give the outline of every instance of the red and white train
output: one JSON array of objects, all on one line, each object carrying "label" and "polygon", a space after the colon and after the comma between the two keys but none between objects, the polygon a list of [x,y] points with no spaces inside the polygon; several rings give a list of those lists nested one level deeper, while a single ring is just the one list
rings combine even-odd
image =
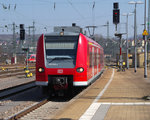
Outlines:
[{"label": "red and white train", "polygon": [[35,63],[36,61],[36,54],[30,54],[28,57],[27,61],[30,63]]},{"label": "red and white train", "polygon": [[37,47],[36,62],[36,85],[41,86],[44,90],[52,92],[68,90],[75,88],[79,86],[87,86],[93,82],[102,72],[104,67],[104,53],[103,49],[98,43],[82,34],[81,33],[77,34],[71,34],[66,32],[62,32],[59,34],[53,34],[41,35],[38,41]]}]

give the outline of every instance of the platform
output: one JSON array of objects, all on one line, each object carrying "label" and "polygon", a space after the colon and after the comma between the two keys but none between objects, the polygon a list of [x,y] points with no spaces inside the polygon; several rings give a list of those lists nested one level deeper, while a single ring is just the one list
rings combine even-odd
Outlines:
[{"label": "platform", "polygon": [[144,78],[144,68],[137,69],[137,71],[135,74],[134,69],[130,68],[131,69],[124,71],[126,72],[117,72],[117,69],[109,68],[108,68],[99,79],[85,90],[82,94],[77,97],[66,107],[53,117],[53,120],[150,120],[150,100],[145,100],[146,96],[150,96],[150,70],[148,70],[148,78]]}]

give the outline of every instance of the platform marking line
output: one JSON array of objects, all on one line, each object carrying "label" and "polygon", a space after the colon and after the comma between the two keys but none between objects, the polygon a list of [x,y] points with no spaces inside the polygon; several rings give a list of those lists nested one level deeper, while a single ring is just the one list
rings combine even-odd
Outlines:
[{"label": "platform marking line", "polygon": [[125,103],[113,103],[101,102],[102,103],[97,103],[98,106],[98,104],[103,105],[108,105],[121,106],[119,105],[123,106],[136,105],[134,106],[139,105],[143,106],[146,105],[150,105],[150,102],[139,102]]},{"label": "platform marking line", "polygon": [[98,109],[101,105],[101,103],[97,103],[97,102],[101,97],[104,93],[110,84],[113,79],[114,75],[114,70],[113,68],[113,72],[109,81],[105,86],[104,88],[95,99],[88,109],[86,111],[79,119],[80,120],[91,120],[94,115]]},{"label": "platform marking line", "polygon": [[100,107],[101,103],[95,103],[91,104],[91,105],[86,111],[80,118],[79,120],[91,120],[94,115],[98,109]]},{"label": "platform marking line", "polygon": [[[132,106],[130,105],[135,106],[141,106],[150,105],[150,102],[145,102],[131,103],[107,103],[103,102],[105,103],[92,103],[91,105],[87,110],[80,118],[79,120],[104,120],[105,114],[106,116],[108,109],[109,111],[109,107],[113,105],[114,106]],[[102,106],[106,109],[104,112],[104,109],[101,109],[101,105]],[[96,117],[95,114],[96,114],[98,115],[96,116],[101,115],[100,117]],[[98,110],[98,114],[97,112]]]}]

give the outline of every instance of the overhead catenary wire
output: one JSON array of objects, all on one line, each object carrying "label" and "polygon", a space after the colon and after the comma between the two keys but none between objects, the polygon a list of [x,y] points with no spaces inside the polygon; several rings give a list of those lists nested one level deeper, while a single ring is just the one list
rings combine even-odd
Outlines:
[{"label": "overhead catenary wire", "polygon": [[77,8],[76,10],[76,8],[70,0],[67,0],[67,1],[78,14],[79,14],[82,19],[86,19],[85,18],[78,10]]}]

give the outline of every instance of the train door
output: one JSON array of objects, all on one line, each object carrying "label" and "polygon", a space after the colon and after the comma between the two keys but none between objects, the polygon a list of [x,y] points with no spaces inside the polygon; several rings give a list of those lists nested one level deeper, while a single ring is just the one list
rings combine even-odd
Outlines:
[{"label": "train door", "polygon": [[97,64],[97,74],[99,71],[98,67],[99,69],[99,61],[98,63],[99,59],[98,60],[99,53],[98,55],[99,51],[97,47],[97,54],[96,58]]},{"label": "train door", "polygon": [[100,57],[99,63],[100,61],[100,71],[101,69],[101,65],[102,67],[101,60],[101,55],[102,49],[100,47],[100,55],[99,59]]},{"label": "train door", "polygon": [[92,47],[92,76],[94,76],[94,60],[95,62],[94,56],[95,58],[94,53],[94,47]]}]

